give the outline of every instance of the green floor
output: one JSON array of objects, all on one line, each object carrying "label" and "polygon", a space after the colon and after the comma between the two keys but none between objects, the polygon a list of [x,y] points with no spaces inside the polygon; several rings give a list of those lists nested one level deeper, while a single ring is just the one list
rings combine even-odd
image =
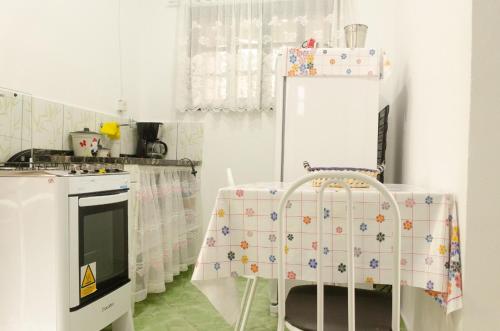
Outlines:
[{"label": "green floor", "polygon": [[[233,330],[217,312],[202,293],[197,290],[190,282],[192,271],[191,267],[190,270],[176,277],[174,282],[169,284],[165,293],[149,295],[146,300],[135,305],[134,324],[137,331],[156,331],[160,330],[173,331],[208,331],[213,330],[220,331]],[[269,315],[269,302],[267,292],[267,285],[265,281],[260,281],[249,318],[247,330],[260,331],[276,330],[276,318]],[[243,278],[240,283],[241,291],[245,287]]]},{"label": "green floor", "polygon": [[[176,277],[173,283],[168,284],[166,292],[161,294],[152,294],[144,301],[136,304],[135,308],[134,321],[136,331],[209,331],[213,330],[220,331],[233,330],[223,319],[212,306],[204,295],[195,288],[190,282],[192,268],[190,270]],[[269,304],[267,288],[267,282],[263,279],[259,284],[247,325],[247,331],[272,331],[276,330],[277,319],[269,314]],[[239,284],[242,291],[245,286],[242,279]]]}]

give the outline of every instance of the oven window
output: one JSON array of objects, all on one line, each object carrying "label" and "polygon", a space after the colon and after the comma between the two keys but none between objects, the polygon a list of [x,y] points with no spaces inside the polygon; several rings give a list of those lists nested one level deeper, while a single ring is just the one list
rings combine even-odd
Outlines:
[{"label": "oven window", "polygon": [[80,304],[94,300],[110,292],[124,284],[128,279],[128,228],[127,201],[117,203],[84,207],[80,207],[79,213],[80,259],[80,268],[93,264],[95,275],[96,291],[90,294],[80,297]]}]

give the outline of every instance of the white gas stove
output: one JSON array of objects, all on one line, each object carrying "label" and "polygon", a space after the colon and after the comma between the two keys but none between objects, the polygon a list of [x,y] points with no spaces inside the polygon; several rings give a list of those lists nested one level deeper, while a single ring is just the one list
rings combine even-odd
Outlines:
[{"label": "white gas stove", "polygon": [[0,280],[0,330],[95,331],[113,323],[113,329],[133,331],[128,257],[129,226],[128,221],[128,199],[129,175],[118,169],[94,169],[70,167],[69,169],[17,169],[0,171],[0,260],[3,266]]}]

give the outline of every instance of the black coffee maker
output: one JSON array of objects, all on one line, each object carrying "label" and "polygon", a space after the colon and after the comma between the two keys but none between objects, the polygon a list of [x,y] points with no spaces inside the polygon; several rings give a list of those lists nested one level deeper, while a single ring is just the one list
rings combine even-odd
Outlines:
[{"label": "black coffee maker", "polygon": [[166,155],[168,151],[168,148],[166,144],[158,139],[159,128],[164,124],[157,122],[137,122],[138,143],[137,144],[137,157],[146,158],[152,158],[163,159]]}]

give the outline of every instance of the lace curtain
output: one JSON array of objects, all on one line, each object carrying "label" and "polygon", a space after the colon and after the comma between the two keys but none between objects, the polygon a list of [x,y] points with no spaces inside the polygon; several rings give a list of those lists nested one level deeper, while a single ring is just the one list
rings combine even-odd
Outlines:
[{"label": "lace curtain", "polygon": [[284,46],[300,47],[303,42],[311,37],[317,40],[322,47],[332,46],[336,35],[335,24],[337,14],[334,8],[334,0],[186,0],[178,2],[179,10],[176,108],[181,111],[249,111],[272,110],[274,105],[276,56],[280,48]]},{"label": "lace curtain", "polygon": [[130,204],[129,215],[131,230],[129,235],[130,249],[130,272],[132,280],[134,301],[140,301],[145,299],[148,293],[159,293],[165,291],[165,283],[173,281],[173,277],[182,271],[186,271],[189,264],[193,264],[197,256],[200,244],[201,218],[198,214],[200,210],[199,205],[200,201],[198,183],[196,179],[188,168],[142,166],[132,165],[125,168],[131,174]]}]

